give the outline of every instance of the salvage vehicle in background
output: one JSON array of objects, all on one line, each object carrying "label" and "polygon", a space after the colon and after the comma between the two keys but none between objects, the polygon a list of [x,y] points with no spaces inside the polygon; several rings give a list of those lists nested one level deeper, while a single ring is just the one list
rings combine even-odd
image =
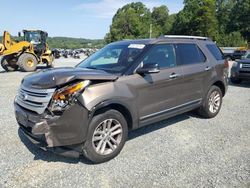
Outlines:
[{"label": "salvage vehicle in background", "polygon": [[55,59],[56,58],[57,59],[61,57],[60,51],[57,49],[52,49],[52,53]]},{"label": "salvage vehicle in background", "polygon": [[[46,32],[39,30],[23,30],[24,37],[22,41],[16,41],[11,38],[10,34],[6,31],[4,31],[2,42],[2,45],[0,42],[0,56],[2,56],[1,65],[5,71],[13,71],[19,69],[26,72],[31,71],[35,71],[38,64],[45,64],[49,67],[53,66],[54,57],[46,42],[48,35]],[[21,33],[19,31],[19,37],[21,37]]]},{"label": "salvage vehicle in background", "polygon": [[99,163],[107,161],[118,155],[124,146],[129,131],[142,127],[191,110],[196,110],[199,115],[206,118],[214,118],[221,109],[223,97],[227,92],[228,62],[224,60],[223,55],[214,42],[205,37],[183,36],[165,36],[157,39],[129,40],[112,43],[97,52],[73,68],[59,68],[40,71],[27,76],[23,79],[14,103],[16,118],[22,132],[35,144],[42,148],[67,156],[79,157],[79,155],[83,155],[95,163]]},{"label": "salvage vehicle in background", "polygon": [[243,59],[250,59],[250,50],[248,50],[242,58]]},{"label": "salvage vehicle in background", "polygon": [[243,81],[246,80],[250,80],[250,51],[247,51],[246,55],[241,58],[243,59],[239,60],[236,60],[233,64],[232,68],[231,69],[231,74],[230,79],[233,84],[239,84]]},{"label": "salvage vehicle in background", "polygon": [[242,59],[242,57],[246,54],[247,50],[247,48],[243,47],[221,47],[221,49],[224,55],[225,59],[229,60],[227,61],[232,61],[233,59],[233,61],[238,59]]}]

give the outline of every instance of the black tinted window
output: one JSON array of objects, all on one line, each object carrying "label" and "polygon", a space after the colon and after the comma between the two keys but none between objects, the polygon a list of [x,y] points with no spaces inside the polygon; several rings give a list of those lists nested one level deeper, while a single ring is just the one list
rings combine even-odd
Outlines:
[{"label": "black tinted window", "polygon": [[173,67],[176,65],[176,61],[174,48],[173,45],[169,44],[161,44],[153,46],[151,50],[147,53],[143,60],[143,64],[158,64],[160,68],[168,68]]},{"label": "black tinted window", "polygon": [[220,49],[214,44],[208,44],[207,47],[208,49],[212,54],[216,60],[223,60],[223,55]]},{"label": "black tinted window", "polygon": [[176,47],[177,45],[178,54],[180,58],[180,60],[179,64],[184,65],[198,63],[205,62],[206,60],[206,58],[202,52],[198,47],[196,44],[177,44]]}]

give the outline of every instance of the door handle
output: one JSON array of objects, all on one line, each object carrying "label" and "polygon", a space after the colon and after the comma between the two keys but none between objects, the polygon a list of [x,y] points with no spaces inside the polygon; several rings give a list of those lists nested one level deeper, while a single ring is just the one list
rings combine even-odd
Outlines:
[{"label": "door handle", "polygon": [[205,71],[208,71],[212,69],[213,68],[209,66],[205,68]]},{"label": "door handle", "polygon": [[172,79],[180,77],[180,74],[173,73],[168,77]]}]

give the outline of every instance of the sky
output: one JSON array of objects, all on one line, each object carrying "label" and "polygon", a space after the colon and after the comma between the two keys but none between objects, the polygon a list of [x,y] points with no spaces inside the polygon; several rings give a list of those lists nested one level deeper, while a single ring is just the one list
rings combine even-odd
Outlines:
[{"label": "sky", "polygon": [[0,8],[0,35],[5,30],[9,31],[13,35],[17,35],[18,31],[22,31],[24,29],[41,29],[47,31],[51,37],[59,36],[94,39],[102,39],[109,30],[109,26],[111,25],[113,16],[119,8],[126,4],[139,1],[145,4],[150,9],[157,6],[166,5],[170,12],[170,14],[179,12],[183,7],[183,0],[106,0],[40,0],[21,0],[2,0]]}]

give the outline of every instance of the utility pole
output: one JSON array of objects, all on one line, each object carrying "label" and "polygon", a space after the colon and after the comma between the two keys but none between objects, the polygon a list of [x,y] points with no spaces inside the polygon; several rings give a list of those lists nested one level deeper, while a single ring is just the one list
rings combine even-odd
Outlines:
[{"label": "utility pole", "polygon": [[149,30],[150,34],[150,38],[152,38],[152,24],[150,24],[150,32]]}]

